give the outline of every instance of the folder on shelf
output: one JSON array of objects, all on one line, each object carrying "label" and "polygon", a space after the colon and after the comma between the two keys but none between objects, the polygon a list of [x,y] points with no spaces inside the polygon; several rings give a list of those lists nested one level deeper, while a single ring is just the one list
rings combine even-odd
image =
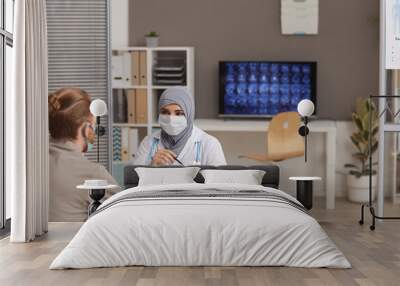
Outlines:
[{"label": "folder on shelf", "polygon": [[120,86],[124,85],[124,68],[123,61],[124,59],[122,55],[113,55],[112,58],[111,72],[112,78],[112,86]]},{"label": "folder on shelf", "polygon": [[136,123],[136,101],[135,90],[128,90],[127,93],[127,118],[128,123]]},{"label": "folder on shelf", "polygon": [[140,60],[139,51],[134,51],[132,52],[131,53],[131,67],[132,71],[131,72],[132,80],[132,85],[139,85],[140,79]]},{"label": "folder on shelf", "polygon": [[122,87],[129,86],[132,84],[131,73],[131,69],[130,54],[128,53],[123,53],[123,78]]},{"label": "folder on shelf", "polygon": [[139,134],[138,129],[134,128],[129,128],[129,149],[128,147],[129,153],[129,158],[130,160],[135,159],[135,157],[137,153],[139,145]]},{"label": "folder on shelf", "polygon": [[147,56],[146,51],[140,51],[139,54],[139,67],[140,79],[139,81],[141,86],[147,85]]},{"label": "folder on shelf", "polygon": [[121,159],[122,161],[126,161],[129,160],[129,128],[121,128]]},{"label": "folder on shelf", "polygon": [[126,97],[125,93],[123,89],[113,89],[113,119],[114,123],[122,123],[126,122],[127,118],[126,117]]},{"label": "folder on shelf", "polygon": [[121,128],[117,127],[114,127],[113,130],[113,161],[120,161],[122,160],[121,155]]},{"label": "folder on shelf", "polygon": [[142,124],[146,124],[147,122],[147,90],[145,89],[137,89],[136,92],[136,123]]}]

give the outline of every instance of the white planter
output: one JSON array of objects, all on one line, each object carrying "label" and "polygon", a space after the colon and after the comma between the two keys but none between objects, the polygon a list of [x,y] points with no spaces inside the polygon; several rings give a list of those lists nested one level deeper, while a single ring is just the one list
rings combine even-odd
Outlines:
[{"label": "white planter", "polygon": [[[347,175],[347,177],[348,199],[353,202],[361,203],[365,203],[369,201],[369,176],[360,176],[362,177],[358,178],[355,176],[351,175]],[[372,201],[376,200],[375,199],[376,193],[376,186],[377,176],[373,174],[372,179]]]},{"label": "white planter", "polygon": [[149,47],[157,47],[158,45],[159,37],[146,37],[146,46]]}]

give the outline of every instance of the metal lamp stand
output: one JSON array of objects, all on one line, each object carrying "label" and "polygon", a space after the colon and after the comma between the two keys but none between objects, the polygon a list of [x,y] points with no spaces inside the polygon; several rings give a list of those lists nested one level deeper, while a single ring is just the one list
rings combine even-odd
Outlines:
[{"label": "metal lamp stand", "polygon": [[307,161],[307,139],[309,132],[309,130],[307,126],[308,124],[308,117],[304,115],[303,120],[304,125],[303,125],[299,128],[298,132],[300,136],[304,137],[304,157],[306,163]]},{"label": "metal lamp stand", "polygon": [[96,129],[95,133],[97,138],[97,161],[99,164],[100,150],[100,136],[103,136],[105,133],[105,127],[101,125],[100,124],[100,116],[96,116]]}]

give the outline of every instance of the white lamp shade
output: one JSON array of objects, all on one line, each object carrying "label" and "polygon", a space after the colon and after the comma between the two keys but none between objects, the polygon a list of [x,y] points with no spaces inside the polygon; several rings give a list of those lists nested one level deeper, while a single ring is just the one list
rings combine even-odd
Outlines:
[{"label": "white lamp shade", "polygon": [[304,99],[300,101],[297,106],[298,113],[303,117],[307,117],[312,115],[314,111],[314,105],[312,101],[307,99]]},{"label": "white lamp shade", "polygon": [[90,112],[96,117],[103,116],[107,114],[107,107],[106,102],[100,99],[96,99],[92,101],[90,105]]}]

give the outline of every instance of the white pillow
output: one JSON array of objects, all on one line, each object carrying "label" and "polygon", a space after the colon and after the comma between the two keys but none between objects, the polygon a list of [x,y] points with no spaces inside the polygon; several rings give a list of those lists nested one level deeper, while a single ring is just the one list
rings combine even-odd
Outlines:
[{"label": "white pillow", "polygon": [[156,185],[175,184],[194,183],[194,179],[199,172],[200,168],[196,167],[172,168],[149,168],[139,167],[135,169],[135,170],[139,177],[138,185],[141,186]]},{"label": "white pillow", "polygon": [[204,178],[206,183],[233,183],[240,184],[257,185],[261,185],[264,176],[266,172],[261,170],[217,170],[211,169],[209,170],[203,170],[200,172]]}]

